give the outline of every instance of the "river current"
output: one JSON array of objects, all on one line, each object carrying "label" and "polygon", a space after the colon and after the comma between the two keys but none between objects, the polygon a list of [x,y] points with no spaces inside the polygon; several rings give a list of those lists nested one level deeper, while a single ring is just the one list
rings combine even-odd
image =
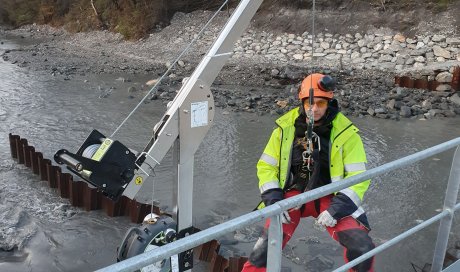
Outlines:
[{"label": "river current", "polygon": [[[68,200],[62,199],[35,176],[30,169],[16,163],[10,156],[8,133],[17,134],[26,139],[48,158],[52,158],[54,151],[64,148],[75,152],[93,128],[109,136],[142,98],[145,92],[128,93],[127,89],[134,85],[137,89],[149,79],[149,75],[80,75],[67,80],[0,60],[0,177],[0,271],[90,271],[115,263],[115,251],[126,230],[134,225],[125,217],[108,218],[103,211],[87,212],[71,206]],[[275,116],[227,112],[219,107],[216,111],[215,121],[195,157],[194,200],[194,226],[204,228],[234,218],[252,210],[259,201],[255,166],[274,125]],[[374,179],[365,197],[365,205],[372,228],[371,235],[376,244],[381,244],[441,210],[453,154],[453,150]],[[460,136],[460,118],[394,121],[366,118],[351,119],[359,128],[368,155],[369,169]],[[376,261],[377,271],[414,271],[413,264],[420,267],[431,261],[437,232],[436,225],[422,231],[378,255]],[[325,258],[331,261],[330,270],[342,264],[342,248],[325,234],[314,229],[312,220],[305,219],[290,242],[289,253],[307,262]],[[116,139],[135,150],[141,150],[151,137],[153,127],[167,110],[165,104],[159,101],[150,101],[142,106],[116,135]],[[167,155],[156,171],[154,196],[166,210],[171,208],[172,180],[171,172],[173,168],[171,156]],[[239,255],[247,255],[254,243],[231,243],[226,249]],[[318,266],[301,265],[284,258],[283,266],[290,267],[292,271],[320,271]],[[450,237],[451,244],[460,239],[460,225],[457,218]],[[21,45],[3,38],[0,51],[17,48]],[[151,200],[151,192],[143,192],[144,201]],[[129,82],[116,80],[120,77],[129,77]]]}]

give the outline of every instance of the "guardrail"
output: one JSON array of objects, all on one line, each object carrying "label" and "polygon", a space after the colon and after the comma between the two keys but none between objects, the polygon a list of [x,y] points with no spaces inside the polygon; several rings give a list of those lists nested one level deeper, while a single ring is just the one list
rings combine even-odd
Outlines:
[{"label": "guardrail", "polygon": [[[281,271],[281,246],[282,238],[280,216],[282,212],[302,204],[319,198],[388,172],[414,163],[448,150],[457,147],[454,154],[445,197],[443,211],[420,224],[412,228],[348,263],[338,268],[333,272],[346,271],[361,262],[394,245],[413,234],[436,222],[441,221],[432,263],[431,272],[442,271],[442,267],[448,242],[449,234],[453,220],[454,212],[460,209],[460,204],[456,204],[460,182],[460,153],[459,149],[460,137],[408,156],[385,164],[344,180],[338,183],[333,183],[299,195],[278,202],[263,209],[249,213],[171,243],[101,269],[97,272],[133,271],[170,257],[200,245],[236,230],[261,221],[271,217],[272,223],[269,228],[268,256],[267,271]],[[460,271],[460,262],[458,260],[444,271]]]}]

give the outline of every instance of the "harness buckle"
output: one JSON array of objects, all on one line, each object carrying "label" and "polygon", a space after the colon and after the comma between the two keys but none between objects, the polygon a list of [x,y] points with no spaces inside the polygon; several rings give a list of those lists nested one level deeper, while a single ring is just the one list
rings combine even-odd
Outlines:
[{"label": "harness buckle", "polygon": [[320,149],[321,151],[320,138],[315,132],[312,132],[312,138],[310,139],[306,139],[307,144],[306,145],[306,149],[303,153],[302,151],[302,156],[304,164],[310,172],[313,171],[313,166],[314,162],[312,156],[313,151],[316,145],[319,153]]}]

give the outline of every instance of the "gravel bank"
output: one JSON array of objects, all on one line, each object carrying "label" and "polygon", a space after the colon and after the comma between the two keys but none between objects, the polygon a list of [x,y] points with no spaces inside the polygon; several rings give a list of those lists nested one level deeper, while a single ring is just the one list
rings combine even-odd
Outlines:
[{"label": "gravel bank", "polygon": [[[338,79],[337,97],[344,113],[356,116],[370,116],[389,119],[412,118],[439,118],[460,115],[460,97],[448,88],[434,92],[426,90],[401,88],[394,85],[394,75],[408,74],[414,76],[436,77],[435,73],[451,73],[455,65],[460,65],[460,41],[458,37],[431,34],[410,38],[384,30],[368,33],[353,33],[346,35],[318,34],[312,59],[310,37],[306,32],[300,35],[285,33],[277,34],[250,28],[235,46],[235,54],[228,62],[214,83],[213,88],[216,105],[228,111],[244,111],[262,114],[281,114],[298,105],[296,95],[298,85],[303,77],[312,71],[330,74]],[[154,79],[162,75],[190,41],[196,37],[201,27],[213,14],[207,11],[197,11],[189,14],[177,13],[169,26],[145,39],[134,41],[124,41],[121,35],[103,31],[73,34],[52,27],[32,25],[13,30],[0,30],[1,36],[9,35],[29,42],[20,49],[0,52],[4,60],[34,70],[40,70],[69,80],[89,74],[108,73],[125,74],[127,79],[132,74],[148,74]],[[168,101],[173,98],[183,78],[190,75],[217,35],[228,17],[226,12],[213,21],[200,39],[173,69],[150,98]],[[431,65],[436,65],[437,69],[431,69]]]}]

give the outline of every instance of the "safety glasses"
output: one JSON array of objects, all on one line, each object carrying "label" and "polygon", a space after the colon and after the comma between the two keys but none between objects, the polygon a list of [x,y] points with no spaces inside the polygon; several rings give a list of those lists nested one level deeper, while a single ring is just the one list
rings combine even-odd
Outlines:
[{"label": "safety glasses", "polygon": [[[317,108],[323,109],[327,107],[328,105],[328,101],[326,100],[320,99],[322,100],[316,100],[315,98],[314,102],[314,106],[315,104]],[[309,99],[306,99],[304,102],[304,106],[306,109],[310,109],[310,106]]]}]

